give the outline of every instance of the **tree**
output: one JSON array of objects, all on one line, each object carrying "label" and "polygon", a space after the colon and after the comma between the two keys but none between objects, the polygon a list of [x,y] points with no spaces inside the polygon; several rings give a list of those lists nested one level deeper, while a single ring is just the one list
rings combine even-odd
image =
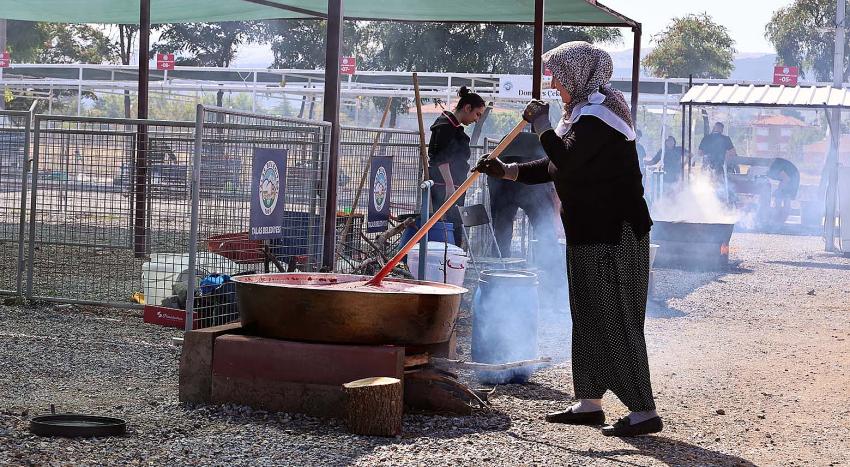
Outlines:
[{"label": "tree", "polygon": [[[353,49],[360,59],[357,67],[369,70],[489,73],[530,73],[533,61],[533,29],[529,26],[482,24],[369,22],[358,24],[360,37],[364,39],[353,43]],[[544,46],[548,49],[566,41],[581,40],[592,42],[611,42],[619,40],[621,36],[618,30],[603,28],[586,28],[553,26],[546,29]],[[397,112],[406,112],[410,105],[408,99],[396,99],[391,111],[391,122],[396,122]],[[376,101],[376,105],[380,108],[381,103]]]},{"label": "tree", "polygon": [[[228,67],[237,55],[238,47],[244,44],[260,42],[266,35],[265,23],[256,21],[228,21],[215,23],[196,23],[172,24],[164,26],[158,42],[153,48],[154,52],[167,53],[175,53],[175,64],[183,66],[199,66]],[[223,98],[223,91],[218,91],[217,105],[221,106]]]},{"label": "tree", "polygon": [[694,14],[679,18],[674,18],[666,29],[651,39],[657,46],[643,59],[643,65],[649,69],[653,76],[667,78],[685,78],[691,75],[698,78],[728,78],[733,70],[734,41],[730,36],[727,28],[714,22],[706,12],[698,15]]},{"label": "tree", "polygon": [[[139,26],[127,24],[117,24],[114,30],[117,36],[112,40],[118,44],[115,50],[117,57],[122,65],[129,65],[132,54],[132,49],[139,31]],[[131,102],[129,90],[124,89],[124,118],[131,118]]]},{"label": "tree", "polygon": [[[794,0],[792,4],[775,11],[765,30],[765,36],[777,50],[777,64],[799,67],[800,76],[806,77],[808,71],[813,71],[816,81],[831,81],[833,72],[834,43],[834,28],[836,13],[836,0]],[[850,56],[850,35],[847,35],[848,42],[845,46],[845,64]],[[847,69],[845,65],[845,77]]]}]

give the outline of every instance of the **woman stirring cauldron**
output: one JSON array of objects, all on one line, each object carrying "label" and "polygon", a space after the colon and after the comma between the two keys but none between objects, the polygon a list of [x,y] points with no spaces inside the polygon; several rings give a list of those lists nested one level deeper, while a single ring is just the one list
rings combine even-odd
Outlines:
[{"label": "woman stirring cauldron", "polygon": [[529,102],[522,117],[532,124],[545,150],[547,158],[528,163],[506,164],[497,159],[479,162],[474,170],[494,176],[531,184],[553,181],[562,204],[562,218],[568,244],[567,263],[571,311],[573,323],[572,364],[575,397],[580,400],[565,411],[548,414],[545,419],[550,422],[580,425],[603,425],[602,396],[609,389],[632,411],[629,415],[601,429],[607,436],[632,436],[661,432],[663,425],[656,411],[651,387],[644,332],[649,266],[649,231],[652,224],[644,197],[632,119],[624,96],[609,84],[613,67],[608,53],[586,42],[568,42],[544,54],[543,63],[553,73],[552,86],[559,91],[564,105],[564,114],[555,130],[551,129],[548,104],[538,100]]},{"label": "woman stirring cauldron", "polygon": [[[465,127],[478,121],[485,109],[485,102],[479,95],[470,91],[466,86],[462,86],[458,92],[459,99],[453,112],[445,111],[437,118],[430,128],[431,134],[429,145],[429,175],[436,185],[431,191],[433,204],[440,207],[455,191],[457,187],[466,179],[469,168],[469,160],[471,156],[470,139],[465,132]],[[446,214],[447,221],[453,223],[455,243],[460,246],[462,242],[461,216],[459,210],[454,206]],[[457,204],[463,206],[465,196],[461,196]]]}]

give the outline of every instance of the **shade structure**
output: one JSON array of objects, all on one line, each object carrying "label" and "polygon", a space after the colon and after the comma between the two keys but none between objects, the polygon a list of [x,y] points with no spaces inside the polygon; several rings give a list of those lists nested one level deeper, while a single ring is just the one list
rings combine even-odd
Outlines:
[{"label": "shade structure", "polygon": [[825,108],[850,108],[850,90],[825,86],[796,86],[792,87],[765,85],[702,84],[692,87],[680,100],[680,105],[707,106],[729,106],[774,107]]},{"label": "shade structure", "polygon": [[[344,8],[346,19],[362,19],[412,21],[510,23],[532,24],[534,20],[534,0],[435,0],[421,1],[399,0],[346,0]],[[151,24],[194,22],[240,21],[279,18],[305,18],[328,15],[328,1],[317,0],[151,0]],[[23,1],[2,1],[2,17],[8,19],[72,23],[139,24],[139,0],[27,0]],[[548,24],[574,24],[635,27],[636,22],[592,0],[558,0],[546,2],[544,13]]]},{"label": "shade structure", "polygon": [[[630,27],[634,33],[632,96],[632,117],[636,116],[641,25],[593,0],[481,0],[430,0],[426,1],[386,0],[379,2],[372,0],[76,0],[34,0],[20,1],[0,0],[0,10],[5,19],[78,23],[140,24],[139,109],[139,118],[147,118],[149,35],[151,24],[203,22],[241,21],[280,18],[323,18],[328,20],[326,48],[324,119],[332,124],[329,148],[327,201],[325,208],[326,219],[333,219],[336,213],[337,171],[339,140],[339,66],[344,20],[505,23],[534,25],[533,97],[539,98],[541,89],[543,33],[545,24],[620,27]],[[136,178],[141,195],[136,198],[135,219],[136,255],[143,256],[146,236],[144,229],[145,201],[145,163],[137,163]],[[335,224],[327,221],[324,231],[323,266],[330,270],[334,260]],[[139,153],[144,155],[147,138],[142,125],[137,141]]]}]

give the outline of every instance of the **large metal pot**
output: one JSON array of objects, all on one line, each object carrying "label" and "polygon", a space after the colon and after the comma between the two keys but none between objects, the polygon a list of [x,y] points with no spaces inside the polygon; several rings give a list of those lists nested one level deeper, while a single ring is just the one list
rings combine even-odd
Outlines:
[{"label": "large metal pot", "polygon": [[654,220],[650,235],[652,243],[660,245],[655,260],[655,265],[662,268],[668,268],[704,271],[720,271],[728,269],[729,242],[734,228],[734,224],[724,223],[707,223],[662,221]]},{"label": "large metal pot", "polygon": [[389,288],[369,288],[341,289],[325,287],[330,284],[369,280],[367,276],[313,273],[275,273],[234,277],[237,301],[243,328],[252,335],[274,338],[328,343],[418,345],[434,344],[448,341],[456,323],[462,294],[466,289],[448,284],[396,279],[385,279],[384,283],[391,282],[425,286],[421,293],[398,292]]}]

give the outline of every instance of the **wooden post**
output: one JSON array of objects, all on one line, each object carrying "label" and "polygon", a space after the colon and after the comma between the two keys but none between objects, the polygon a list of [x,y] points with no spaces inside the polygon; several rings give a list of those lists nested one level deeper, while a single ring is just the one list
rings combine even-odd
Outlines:
[{"label": "wooden post", "polygon": [[420,91],[417,73],[413,73],[413,80],[417,113],[420,147],[420,156],[423,169],[423,181],[429,180],[429,166],[427,148],[425,141],[425,134],[422,108],[421,104]]},{"label": "wooden post", "polygon": [[387,377],[373,377],[359,380],[344,384],[343,388],[346,395],[345,410],[346,422],[349,432],[360,435],[381,436],[397,436],[401,434],[402,428],[403,402],[403,387],[399,379]]}]

